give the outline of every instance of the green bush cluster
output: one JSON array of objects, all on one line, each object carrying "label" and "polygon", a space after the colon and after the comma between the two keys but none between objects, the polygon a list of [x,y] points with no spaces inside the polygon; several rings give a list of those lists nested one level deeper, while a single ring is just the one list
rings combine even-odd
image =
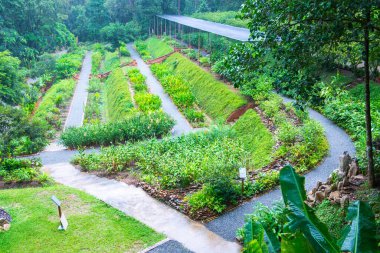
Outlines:
[{"label": "green bush cluster", "polygon": [[113,122],[123,120],[130,116],[135,110],[132,100],[132,98],[127,78],[125,77],[122,68],[115,68],[106,80],[104,88],[105,98],[106,118],[108,122]]},{"label": "green bush cluster", "polygon": [[128,57],[130,56],[130,52],[129,52],[125,43],[119,43],[121,44],[119,48],[120,54],[121,56]]},{"label": "green bush cluster", "polygon": [[77,52],[69,53],[70,54],[65,54],[59,58],[56,62],[56,66],[55,73],[58,79],[63,79],[72,77],[79,71],[82,64],[82,61],[84,54],[81,50]]},{"label": "green bush cluster", "polygon": [[239,12],[235,11],[227,11],[223,12],[199,12],[192,14],[192,17],[196,18],[210,21],[229,25],[238,27],[247,28],[248,26],[248,21],[246,20],[242,20],[238,18]]},{"label": "green bush cluster", "polygon": [[134,98],[139,110],[143,112],[149,112],[158,110],[161,108],[162,102],[159,96],[148,93],[148,88],[146,84],[146,80],[145,76],[142,75],[139,70],[135,68],[127,69],[127,73],[135,91],[135,94]]},{"label": "green bush cluster", "polygon": [[93,77],[90,81],[88,91],[88,96],[85,111],[84,120],[84,124],[94,124],[101,123],[102,119],[103,99],[103,84],[100,79],[94,78]]},{"label": "green bush cluster", "polygon": [[240,95],[236,93],[225,84],[216,80],[214,76],[201,68],[179,53],[175,53],[165,61],[165,66],[177,76],[181,76],[188,84],[193,94],[201,108],[210,116],[215,119],[221,118],[219,119],[225,120],[236,110],[246,104],[246,100]]},{"label": "green bush cluster", "polygon": [[173,48],[167,44],[164,40],[159,39],[155,37],[151,37],[145,41],[139,41],[135,43],[136,48],[144,60],[155,59],[173,52]]},{"label": "green bush cluster", "polygon": [[0,106],[0,157],[25,155],[35,153],[43,149],[48,142],[46,132],[47,124],[37,119],[31,119],[24,111],[8,106]]},{"label": "green bush cluster", "polygon": [[0,181],[4,181],[6,183],[19,183],[23,182],[24,183],[31,182],[35,181],[43,184],[47,183],[50,179],[45,173],[41,172],[42,164],[40,160],[32,159],[31,160],[27,159],[5,158],[7,159],[0,159]]},{"label": "green bush cluster", "polygon": [[43,98],[34,115],[34,119],[45,123],[47,126],[50,132],[49,136],[51,137],[55,130],[60,130],[62,126],[61,112],[67,105],[70,99],[73,95],[76,83],[74,79],[65,79],[67,80],[62,80],[52,86],[47,92]]},{"label": "green bush cluster", "polygon": [[101,73],[105,73],[117,68],[120,67],[120,58],[117,52],[106,52],[104,58],[104,63],[101,69]]},{"label": "green bush cluster", "polygon": [[274,146],[276,143],[272,134],[266,127],[262,122],[260,117],[254,110],[250,109],[234,124],[233,128],[236,132],[237,137],[243,144],[246,150],[250,151],[251,155],[249,161],[249,165],[254,168],[259,169],[269,164],[273,160],[272,155]]},{"label": "green bush cluster", "polygon": [[[155,112],[150,114],[146,114],[138,113],[118,121],[105,124],[87,125],[77,128],[68,128],[61,136],[61,140],[62,144],[71,149],[78,148],[115,145],[130,142],[134,142],[151,138],[160,138],[168,134],[174,125],[173,120],[167,115],[161,112]],[[104,167],[107,169],[110,167]]]},{"label": "green bush cluster", "polygon": [[97,51],[92,54],[92,71],[91,71],[93,75],[96,75],[98,73],[103,57],[102,53]]},{"label": "green bush cluster", "polygon": [[183,112],[185,116],[190,122],[194,126],[200,126],[205,120],[205,115],[201,111],[197,110],[196,105],[196,101],[194,96],[187,82],[185,82],[182,78],[178,76],[173,74],[173,72],[169,70],[165,64],[155,64],[150,67],[152,71],[159,80],[165,90],[171,97],[176,106]]}]

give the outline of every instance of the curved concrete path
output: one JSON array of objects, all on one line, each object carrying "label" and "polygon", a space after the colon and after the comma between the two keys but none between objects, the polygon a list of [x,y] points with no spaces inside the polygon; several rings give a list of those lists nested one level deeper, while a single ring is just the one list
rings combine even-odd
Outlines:
[{"label": "curved concrete path", "polygon": [[128,44],[127,47],[131,55],[132,59],[136,60],[138,67],[140,71],[147,79],[146,81],[149,88],[149,92],[153,94],[158,95],[162,101],[162,107],[164,111],[168,114],[175,120],[176,124],[173,129],[173,136],[177,136],[189,133],[194,130],[184,116],[180,113],[178,109],[172,101],[168,94],[166,94],[163,88],[154,76],[151,71],[149,67],[143,60],[135,49],[134,50],[133,44]]},{"label": "curved concrete path", "polygon": [[[329,153],[322,163],[315,169],[305,175],[305,186],[307,190],[311,190],[311,188],[315,186],[318,181],[325,181],[332,172],[334,170],[339,167],[339,156],[343,154],[344,151],[348,151],[352,157],[356,154],[355,148],[349,136],[340,128],[331,121],[319,113],[309,108],[309,114],[311,118],[319,122],[324,128],[329,144]],[[245,215],[252,213],[254,206],[259,202],[266,205],[270,205],[277,201],[281,200],[281,192],[278,186],[276,189],[253,199],[232,211],[223,215],[207,224],[207,227],[212,231],[221,236],[227,240],[234,241],[235,239],[237,229],[243,226],[245,217]],[[291,102],[292,100],[284,97],[284,102]]]}]

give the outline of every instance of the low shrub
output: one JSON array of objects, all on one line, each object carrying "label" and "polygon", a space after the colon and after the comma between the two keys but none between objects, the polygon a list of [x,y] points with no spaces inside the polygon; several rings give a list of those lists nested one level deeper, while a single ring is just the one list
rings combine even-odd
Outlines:
[{"label": "low shrub", "polygon": [[92,73],[93,75],[97,74],[101,64],[103,56],[102,53],[98,52],[94,52],[92,55]]},{"label": "low shrub", "polygon": [[155,37],[152,37],[143,42],[136,42],[136,47],[139,53],[142,54],[142,58],[145,60],[150,59],[155,59],[173,52],[173,48],[170,46],[164,41]]},{"label": "low shrub", "polygon": [[104,73],[108,72],[112,70],[120,67],[120,60],[119,56],[117,52],[106,52],[104,59],[104,63],[102,67],[100,72],[103,73]]},{"label": "low shrub", "polygon": [[162,103],[160,98],[156,95],[155,95],[148,93],[136,93],[134,99],[135,97],[136,104],[138,105],[138,109],[143,112],[148,112],[155,111],[160,109]]},{"label": "low shrub", "polygon": [[85,110],[84,123],[85,124],[94,124],[101,123],[102,117],[102,112],[103,98],[102,94],[103,86],[102,82],[98,79],[94,78],[90,80],[90,84],[88,90],[88,96]]},{"label": "low shrub", "polygon": [[122,69],[118,68],[114,69],[107,79],[105,83],[104,91],[105,93],[105,99],[106,117],[107,121],[112,122],[123,120],[130,116],[130,115],[136,111],[133,104],[128,82],[126,77],[124,75]]},{"label": "low shrub", "polygon": [[254,110],[250,109],[237,121],[233,127],[236,133],[237,137],[243,144],[246,150],[250,151],[249,164],[254,168],[259,169],[269,164],[272,160],[272,155],[274,146],[276,143],[271,133],[262,122],[260,117]]},{"label": "low shrub", "polygon": [[87,125],[77,128],[68,128],[61,136],[61,140],[62,144],[71,149],[78,148],[98,146],[106,146],[138,141],[151,138],[160,138],[168,134],[174,125],[173,120],[169,118],[169,116],[161,112],[157,112],[149,114],[143,114],[139,113],[115,122],[105,124]]},{"label": "low shrub", "polygon": [[122,56],[129,57],[130,55],[130,53],[127,48],[125,43],[121,43],[121,46],[119,47],[120,55]]},{"label": "low shrub", "polygon": [[0,158],[0,181],[4,181],[6,183],[23,183],[34,182],[32,181],[38,182],[42,184],[48,183],[50,180],[48,176],[45,173],[41,172],[42,164],[40,160],[34,159],[28,160],[30,159],[23,159],[7,158],[2,160]]},{"label": "low shrub", "polygon": [[231,90],[227,85],[215,79],[213,75],[207,72],[179,53],[175,53],[166,60],[164,64],[170,70],[177,76],[181,76],[188,84],[194,96],[202,109],[210,116],[215,119],[222,118],[220,119],[225,120],[236,110],[246,104],[246,100],[240,95]]},{"label": "low shrub", "polygon": [[72,52],[74,53],[65,54],[62,56],[56,61],[55,72],[57,79],[61,79],[70,78],[72,77],[79,71],[82,64],[83,54],[84,56],[83,52]]},{"label": "low shrub", "polygon": [[34,115],[34,119],[45,123],[48,127],[50,133],[47,135],[51,137],[54,132],[61,129],[62,125],[61,112],[67,105],[70,99],[73,95],[76,83],[74,79],[69,79],[65,80],[62,80],[52,86],[47,92],[43,98],[41,102]]}]

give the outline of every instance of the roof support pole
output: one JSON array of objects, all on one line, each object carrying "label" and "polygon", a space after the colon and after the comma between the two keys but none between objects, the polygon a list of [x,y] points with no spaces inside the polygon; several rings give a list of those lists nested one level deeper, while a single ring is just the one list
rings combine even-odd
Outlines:
[{"label": "roof support pole", "polygon": [[160,18],[161,30],[161,37],[163,34],[163,29],[162,18]]},{"label": "roof support pole", "polygon": [[200,65],[200,46],[201,48],[200,41],[200,30],[198,30],[198,62]]},{"label": "roof support pole", "polygon": [[165,25],[165,35],[166,37],[168,33],[167,32],[167,21],[168,20],[164,19]]}]

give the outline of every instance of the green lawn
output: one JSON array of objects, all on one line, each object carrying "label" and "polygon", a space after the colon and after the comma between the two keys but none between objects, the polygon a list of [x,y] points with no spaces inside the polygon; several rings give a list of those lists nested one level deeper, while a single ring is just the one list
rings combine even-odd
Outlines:
[{"label": "green lawn", "polygon": [[197,65],[187,58],[178,53],[175,53],[166,60],[165,64],[174,71],[174,74],[180,76],[188,82],[197,101],[201,108],[210,116],[214,119],[220,119],[225,120],[235,111],[247,103],[243,96],[233,90],[225,84],[217,80],[214,76]]},{"label": "green lawn", "polygon": [[[57,185],[51,187],[4,190],[0,191],[0,206],[10,212],[13,219],[11,229],[5,233],[0,233],[0,252],[87,252],[137,252],[156,243],[165,237],[123,213],[107,205],[103,202],[82,192],[66,187]],[[58,231],[59,221],[56,207],[50,199],[52,195],[56,195],[63,203],[63,210],[69,222],[68,231]]]},{"label": "green lawn", "polygon": [[147,50],[148,50],[153,59],[155,59],[173,52],[173,48],[170,46],[165,42],[155,37],[152,37],[145,41],[145,42],[147,46]]}]

